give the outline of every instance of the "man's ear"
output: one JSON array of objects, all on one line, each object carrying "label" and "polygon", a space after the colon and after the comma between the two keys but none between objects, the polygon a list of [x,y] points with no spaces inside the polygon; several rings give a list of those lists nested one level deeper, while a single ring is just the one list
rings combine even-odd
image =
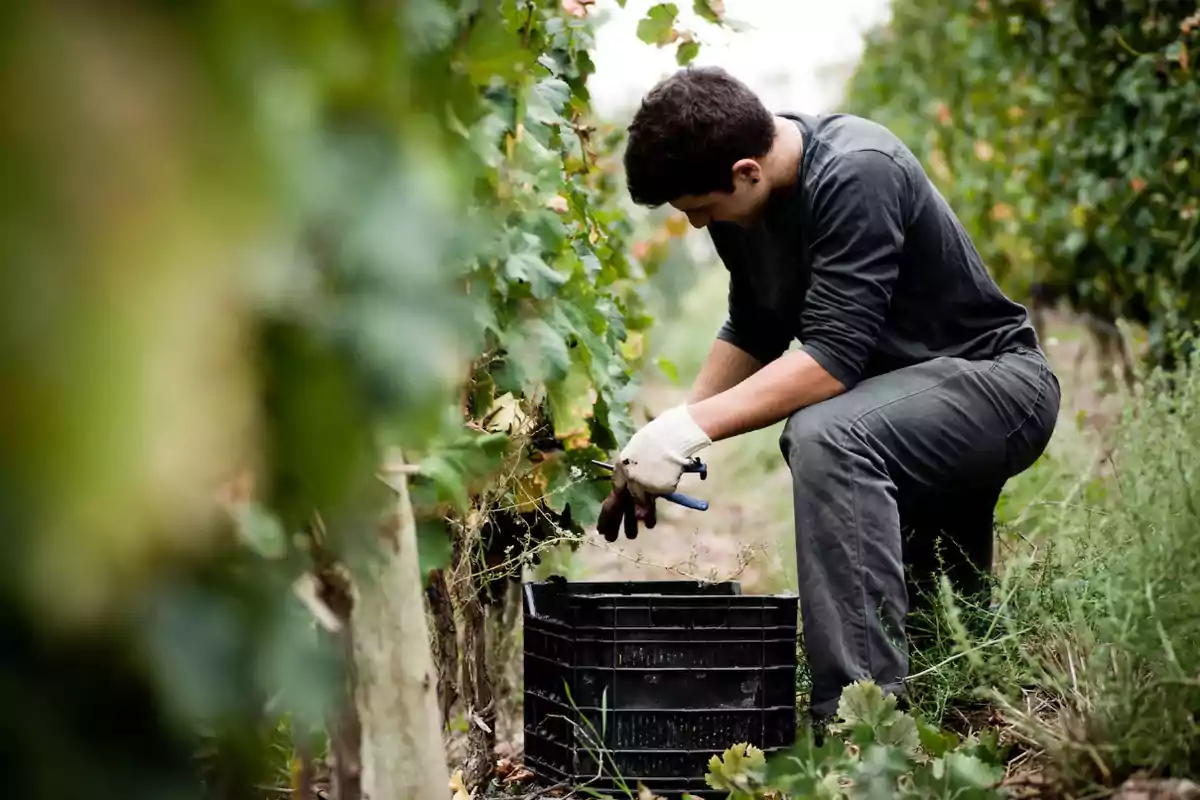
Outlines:
[{"label": "man's ear", "polygon": [[736,187],[739,178],[752,183],[758,183],[762,178],[762,168],[758,161],[754,159],[746,158],[735,162],[732,168],[732,176]]}]

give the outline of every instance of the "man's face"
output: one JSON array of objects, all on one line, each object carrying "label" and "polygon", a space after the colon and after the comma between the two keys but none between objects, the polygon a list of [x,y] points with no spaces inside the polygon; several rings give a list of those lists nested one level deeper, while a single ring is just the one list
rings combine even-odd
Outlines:
[{"label": "man's face", "polygon": [[768,197],[769,189],[761,178],[761,170],[757,162],[746,160],[735,165],[733,179],[734,188],[732,192],[716,191],[701,195],[685,195],[672,201],[671,206],[686,214],[692,227],[700,229],[713,222],[727,222],[749,227],[755,222]]}]

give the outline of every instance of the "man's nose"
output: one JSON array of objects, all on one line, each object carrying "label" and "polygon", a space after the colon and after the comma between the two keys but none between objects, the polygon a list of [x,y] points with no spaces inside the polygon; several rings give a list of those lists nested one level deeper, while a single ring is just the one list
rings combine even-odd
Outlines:
[{"label": "man's nose", "polygon": [[689,222],[694,228],[699,229],[705,227],[708,221],[708,215],[701,212],[688,212],[687,215]]}]

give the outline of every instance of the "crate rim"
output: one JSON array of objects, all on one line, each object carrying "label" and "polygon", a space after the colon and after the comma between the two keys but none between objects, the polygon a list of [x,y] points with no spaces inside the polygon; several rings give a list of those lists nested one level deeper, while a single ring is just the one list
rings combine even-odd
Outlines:
[{"label": "crate rim", "polygon": [[741,707],[716,707],[675,709],[658,707],[651,708],[633,707],[622,707],[618,708],[589,705],[572,705],[536,693],[532,695],[540,701],[568,711],[600,711],[612,716],[628,714],[647,714],[698,715],[703,714],[716,715],[759,714],[788,711],[795,713],[795,704],[754,706],[749,708]]},{"label": "crate rim", "polygon": [[536,653],[527,653],[526,656],[567,669],[582,671],[599,671],[607,673],[620,672],[681,673],[699,672],[730,673],[747,672],[760,673],[764,671],[783,670],[795,671],[795,667],[787,664],[700,667],[682,666],[653,666],[603,665],[567,664]]}]

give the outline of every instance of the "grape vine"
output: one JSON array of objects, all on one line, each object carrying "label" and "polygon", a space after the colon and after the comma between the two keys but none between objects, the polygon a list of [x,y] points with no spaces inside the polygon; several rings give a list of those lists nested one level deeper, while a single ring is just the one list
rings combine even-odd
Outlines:
[{"label": "grape vine", "polygon": [[873,33],[850,86],[847,109],[889,125],[918,153],[1006,288],[1024,300],[1066,299],[1075,309],[1107,323],[1122,319],[1147,327],[1152,358],[1170,362],[1176,335],[1192,333],[1200,311],[1196,264],[1200,263],[1200,178],[1193,132],[1200,121],[1200,81],[1189,57],[1200,35],[1200,20],[1195,3],[1146,0],[1124,3],[1023,0],[956,0],[950,4],[916,0],[897,0],[890,22]]}]

